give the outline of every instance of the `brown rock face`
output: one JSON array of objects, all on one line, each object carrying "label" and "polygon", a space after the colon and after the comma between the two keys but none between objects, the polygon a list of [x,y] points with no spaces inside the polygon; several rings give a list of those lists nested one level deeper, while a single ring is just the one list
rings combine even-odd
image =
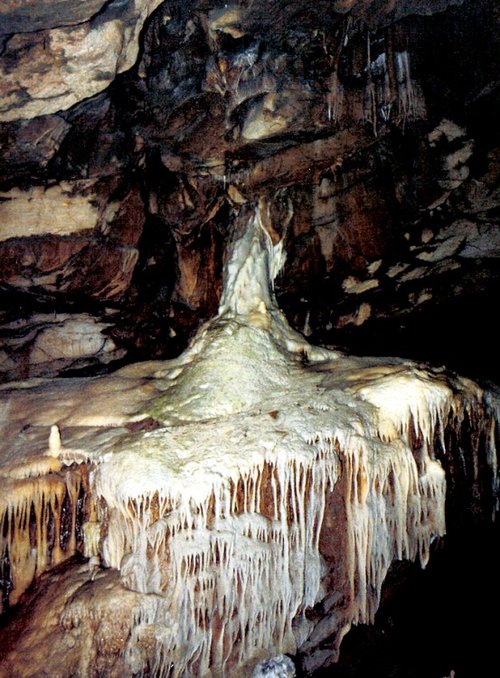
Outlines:
[{"label": "brown rock face", "polygon": [[88,0],[78,3],[74,3],[69,0],[5,0],[0,9],[0,32],[7,34],[35,31],[65,25],[73,25],[87,21],[100,11],[106,3],[105,0]]},{"label": "brown rock face", "polygon": [[[36,288],[51,293],[80,291],[104,300],[120,298],[128,288],[138,255],[136,247],[140,237],[144,218],[141,201],[136,190],[111,194],[109,182],[99,185],[93,180],[58,184],[51,187],[36,186],[25,192],[15,188],[3,194],[0,209],[3,266],[1,276],[2,283],[14,289],[30,291]],[[136,222],[128,222],[136,212]],[[124,213],[128,218],[123,224]]]},{"label": "brown rock face", "polygon": [[[33,676],[34,666],[41,667],[52,675],[61,677],[72,674],[87,675],[94,671],[104,672],[110,676],[125,676],[126,668],[119,653],[130,631],[129,622],[132,615],[137,612],[139,595],[120,587],[117,574],[111,571],[101,572],[94,583],[87,563],[62,566],[48,578],[42,579],[41,588],[31,601],[32,611],[31,619],[37,621],[33,626],[27,617],[15,619],[10,630],[11,635],[24,639],[15,652],[4,659],[2,670],[11,675],[24,676]],[[13,639],[7,635],[2,654]],[[63,614],[64,633],[58,636]],[[95,647],[92,640],[99,637],[99,642]],[[40,628],[45,630],[40,636]]]},{"label": "brown rock face", "polygon": [[[4,121],[0,126],[0,238],[5,322],[48,311],[90,313],[109,327],[120,349],[141,356],[178,354],[201,319],[211,316],[217,307],[225,241],[232,212],[265,194],[291,214],[286,231],[287,268],[276,289],[292,323],[318,341],[394,353],[403,341],[409,354],[444,362],[446,346],[412,341],[418,324],[447,322],[438,334],[444,338],[460,303],[471,310],[485,308],[498,289],[495,207],[498,193],[497,142],[493,122],[498,105],[495,86],[498,39],[489,28],[499,19],[495,3],[365,3],[246,3],[208,7],[133,1],[124,3],[10,2],[1,6],[5,35],[1,57]],[[465,36],[460,48],[453,35]],[[475,324],[486,313],[477,310]]]}]

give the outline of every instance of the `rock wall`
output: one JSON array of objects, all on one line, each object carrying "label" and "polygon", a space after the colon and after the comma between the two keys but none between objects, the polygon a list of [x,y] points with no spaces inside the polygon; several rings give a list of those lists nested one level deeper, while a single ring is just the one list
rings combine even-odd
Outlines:
[{"label": "rock wall", "polygon": [[[229,211],[263,193],[272,198],[274,212],[287,222],[285,270],[276,291],[293,325],[319,342],[375,352],[402,352],[444,363],[460,329],[459,310],[465,308],[477,326],[451,357],[458,366],[488,376],[486,364],[479,361],[480,335],[488,336],[487,310],[498,291],[498,95],[498,8],[494,2],[349,2],[213,4],[138,0],[82,3],[16,1],[1,7],[0,186],[0,288],[3,349],[1,371],[4,379],[38,373],[40,362],[30,360],[39,319],[49,313],[90,317],[113,350],[50,366],[46,370],[106,369],[105,363],[178,354],[201,321],[212,315],[218,304]],[[415,341],[418,326],[438,326],[433,340]],[[489,356],[494,347],[483,343]]]}]

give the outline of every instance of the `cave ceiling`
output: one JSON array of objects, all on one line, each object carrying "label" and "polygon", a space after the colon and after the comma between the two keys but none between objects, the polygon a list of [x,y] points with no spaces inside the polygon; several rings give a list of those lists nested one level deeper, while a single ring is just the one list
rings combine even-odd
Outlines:
[{"label": "cave ceiling", "polygon": [[292,325],[316,342],[364,352],[405,354],[489,377],[495,348],[491,322],[500,284],[498,89],[499,7],[495,0],[347,0],[310,2],[267,0],[227,3],[198,0],[90,0],[78,3],[61,0],[8,0],[0,5],[0,370],[2,380],[35,376],[97,372],[134,360],[178,355],[201,322],[214,314],[219,302],[224,255],[234,216],[245,204],[269,199],[276,238],[284,237],[287,259],[275,292]]}]

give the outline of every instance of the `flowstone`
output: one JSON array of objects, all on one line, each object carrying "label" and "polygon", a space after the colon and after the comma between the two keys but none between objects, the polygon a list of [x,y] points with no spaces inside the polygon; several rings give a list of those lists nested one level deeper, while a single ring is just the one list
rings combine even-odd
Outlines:
[{"label": "flowstone", "polygon": [[[103,378],[10,384],[2,389],[7,413],[0,471],[6,483],[0,498],[1,547],[5,605],[16,601],[34,577],[80,549],[90,559],[87,578],[78,569],[78,585],[68,585],[51,632],[58,653],[51,675],[136,675],[211,677],[261,675],[282,655],[299,655],[306,671],[335,660],[341,640],[352,624],[373,621],[386,573],[394,559],[419,560],[425,567],[433,539],[445,534],[446,473],[469,467],[462,480],[494,510],[497,492],[496,413],[477,384],[403,360],[354,358],[311,346],[289,326],[274,300],[273,281],[283,262],[282,245],[270,239],[262,204],[239,222],[227,268],[219,315],[203,327],[185,353],[174,361],[134,364]],[[48,669],[27,659],[27,645],[11,639],[0,666],[6,675],[35,676]],[[116,625],[110,618],[121,587],[124,602]],[[105,567],[120,574],[107,591]],[[276,671],[292,671],[288,657],[282,657]],[[36,620],[30,620],[30,633],[36,635]],[[468,450],[463,464],[453,461]],[[112,601],[96,606],[94,598]],[[82,652],[93,660],[81,663]]]}]

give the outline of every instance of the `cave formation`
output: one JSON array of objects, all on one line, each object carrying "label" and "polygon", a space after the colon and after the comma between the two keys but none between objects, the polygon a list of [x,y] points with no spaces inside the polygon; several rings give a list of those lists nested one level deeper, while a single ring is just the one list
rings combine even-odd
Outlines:
[{"label": "cave formation", "polygon": [[497,445],[500,408],[494,315],[500,283],[498,99],[499,9],[495,0],[375,0],[192,2],[152,0],[13,0],[0,6],[0,387],[2,438],[0,457],[0,676],[226,676],[452,676],[483,676],[494,656],[494,632],[478,616],[480,596],[494,607],[500,597],[495,579],[498,499]]}]

